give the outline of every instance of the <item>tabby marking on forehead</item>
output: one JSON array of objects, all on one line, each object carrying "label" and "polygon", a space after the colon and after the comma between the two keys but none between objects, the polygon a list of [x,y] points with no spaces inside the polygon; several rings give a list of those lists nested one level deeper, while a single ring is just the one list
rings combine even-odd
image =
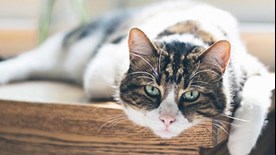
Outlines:
[{"label": "tabby marking on forehead", "polygon": [[172,41],[174,42],[167,43],[163,43],[164,45],[161,43],[158,44],[156,48],[161,47],[163,48],[161,49],[165,51],[162,57],[163,59],[163,65],[162,70],[164,70],[162,73],[164,74],[161,79],[162,83],[167,83],[170,81],[173,83],[179,84],[181,83],[185,83],[183,82],[185,74],[188,74],[188,67],[190,66],[197,61],[196,59],[201,55],[202,51],[203,51],[201,47],[191,45],[191,44],[187,43]]},{"label": "tabby marking on forehead", "polygon": [[180,22],[174,25],[169,27],[157,36],[159,37],[157,38],[163,38],[161,37],[177,34],[192,34],[196,37],[200,39],[205,43],[209,45],[210,45],[214,44],[217,40],[212,34],[204,30],[200,27],[200,23],[196,21],[191,20],[187,20],[189,21]]}]

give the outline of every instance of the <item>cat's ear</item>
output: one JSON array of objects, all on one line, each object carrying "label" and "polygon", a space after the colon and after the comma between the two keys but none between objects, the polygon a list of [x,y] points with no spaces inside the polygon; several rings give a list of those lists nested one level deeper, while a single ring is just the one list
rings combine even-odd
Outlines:
[{"label": "cat's ear", "polygon": [[222,72],[225,72],[227,66],[229,62],[231,49],[231,45],[228,41],[224,40],[220,40],[222,41],[219,41],[214,44],[203,53],[200,57],[202,61],[216,66],[220,67]]},{"label": "cat's ear", "polygon": [[154,55],[156,51],[155,47],[154,46],[150,40],[146,35],[144,32],[137,28],[132,28],[129,33],[128,43],[129,47],[130,57],[131,60],[136,59],[140,56],[147,56]]}]

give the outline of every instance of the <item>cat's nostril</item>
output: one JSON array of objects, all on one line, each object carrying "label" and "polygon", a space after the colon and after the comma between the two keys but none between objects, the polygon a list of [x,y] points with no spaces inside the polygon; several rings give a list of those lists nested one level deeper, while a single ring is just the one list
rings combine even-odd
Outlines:
[{"label": "cat's nostril", "polygon": [[171,124],[177,120],[175,119],[173,120],[171,120],[170,123]]}]

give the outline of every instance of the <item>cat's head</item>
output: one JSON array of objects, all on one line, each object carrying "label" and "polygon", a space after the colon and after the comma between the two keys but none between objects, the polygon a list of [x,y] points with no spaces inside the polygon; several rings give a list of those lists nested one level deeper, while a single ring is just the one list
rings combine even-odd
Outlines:
[{"label": "cat's head", "polygon": [[224,73],[228,63],[230,55],[230,44],[226,41],[220,41],[208,48],[206,48],[188,43],[176,41],[167,42],[158,40],[152,43],[148,38],[141,30],[135,28],[130,31],[129,38],[130,66],[128,71],[120,84],[119,96],[128,118],[137,124],[150,128],[156,134],[163,138],[170,138],[178,135],[186,129],[207,119],[212,118],[222,113],[226,107],[227,98],[224,91],[223,81],[222,77]]}]

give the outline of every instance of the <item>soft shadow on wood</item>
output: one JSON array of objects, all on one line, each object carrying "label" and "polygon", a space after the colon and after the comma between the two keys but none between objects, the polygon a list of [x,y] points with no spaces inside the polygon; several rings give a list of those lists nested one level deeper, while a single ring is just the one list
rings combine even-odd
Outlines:
[{"label": "soft shadow on wood", "polygon": [[161,139],[152,134],[150,130],[135,125],[128,120],[120,109],[90,105],[54,104],[41,104],[26,102],[4,101],[0,101],[0,154],[11,155],[19,154],[23,155],[36,154],[42,155],[51,154],[67,155],[68,154],[123,154],[127,153],[138,154],[177,154],[198,155],[200,146],[210,148],[216,145],[221,140],[212,133],[212,123],[208,122],[190,129],[177,138],[171,139]]}]

